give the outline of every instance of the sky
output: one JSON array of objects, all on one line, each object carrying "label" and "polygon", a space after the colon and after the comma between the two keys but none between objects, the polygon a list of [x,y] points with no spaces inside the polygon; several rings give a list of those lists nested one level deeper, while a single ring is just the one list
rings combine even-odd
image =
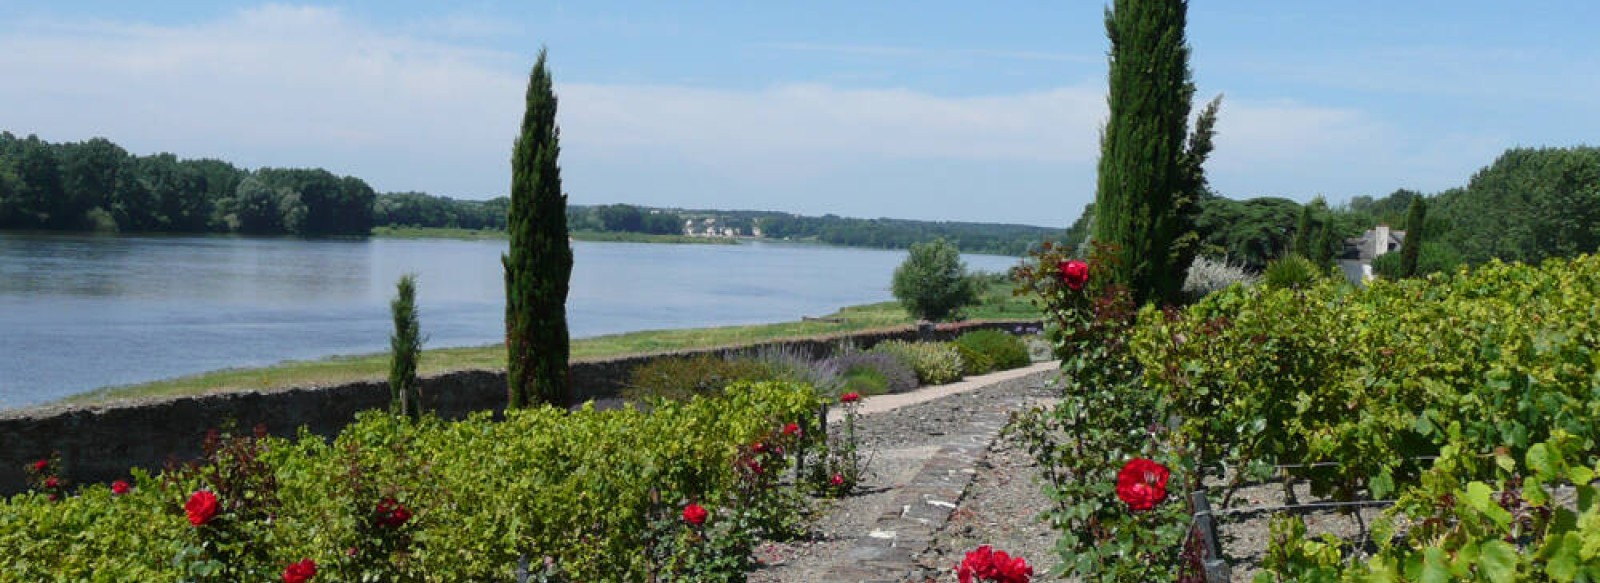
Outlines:
[{"label": "sky", "polygon": [[[772,210],[803,213],[1068,226],[1094,197],[1100,130],[1107,117],[1105,3],[1077,1],[808,0],[793,1],[360,1],[300,4],[208,0],[157,2],[0,0],[0,130],[60,142],[106,137],[139,155],[168,152],[187,158],[220,158],[244,167],[318,167],[364,179],[380,192],[415,191],[473,200],[505,195],[529,70],[541,46],[546,48],[559,102],[562,177],[571,204],[627,203],[661,207]],[[1600,131],[1600,3],[1460,0],[1293,2],[1261,0],[1199,0],[1190,4],[1188,35],[1198,102],[1224,95],[1208,176],[1214,191],[1235,199],[1274,195],[1304,201],[1321,194],[1334,204],[1405,188],[1431,193],[1461,185],[1507,148],[1593,144]]]}]

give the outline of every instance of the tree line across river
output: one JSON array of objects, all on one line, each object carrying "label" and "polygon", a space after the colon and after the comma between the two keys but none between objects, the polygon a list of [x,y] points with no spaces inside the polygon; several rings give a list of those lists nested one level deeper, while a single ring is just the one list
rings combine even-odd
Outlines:
[{"label": "tree line across river", "polygon": [[[168,153],[137,157],[105,138],[58,144],[0,131],[0,229],[24,229],[319,236],[365,236],[377,225],[504,231],[509,199],[463,200],[417,192],[377,193],[363,180],[318,169],[263,168],[251,171],[217,159],[181,159]],[[1204,255],[1224,258],[1253,270],[1291,253],[1326,261],[1341,253],[1344,241],[1380,223],[1402,229],[1410,202],[1421,198],[1429,204],[1417,271],[1424,273],[1494,259],[1530,261],[1594,251],[1600,244],[1600,147],[1510,149],[1463,186],[1432,195],[1402,189],[1380,198],[1361,195],[1335,207],[1318,197],[1305,205],[1283,197],[1236,199],[1213,195],[1203,197],[1196,221]],[[843,246],[900,248],[942,237],[966,252],[1020,255],[1045,238],[1076,245],[1088,232],[1092,209],[1067,229],[1022,225],[796,215],[784,212],[666,209],[616,204],[567,207],[570,230],[807,240]]]}]

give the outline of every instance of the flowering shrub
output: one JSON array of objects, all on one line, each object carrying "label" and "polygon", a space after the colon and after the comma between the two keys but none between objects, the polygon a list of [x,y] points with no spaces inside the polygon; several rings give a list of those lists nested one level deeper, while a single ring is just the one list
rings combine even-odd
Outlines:
[{"label": "flowering shrub", "polygon": [[809,473],[809,484],[817,491],[829,497],[842,497],[848,495],[860,481],[866,466],[859,454],[855,428],[858,412],[859,394],[848,393],[838,398],[844,412],[842,431],[825,442],[815,461],[807,466]]},{"label": "flowering shrub", "polygon": [[[653,561],[641,552],[657,517],[679,531],[690,529],[676,503],[656,511],[648,494],[654,488],[664,500],[697,501],[709,512],[694,544],[672,548],[680,563],[701,565],[676,580],[715,580],[748,557],[748,544],[766,521],[799,520],[796,505],[766,505],[760,511],[793,515],[765,517],[740,511],[738,500],[749,483],[736,462],[762,441],[764,476],[784,471],[775,446],[787,451],[808,429],[821,402],[808,387],[782,384],[738,384],[711,398],[657,402],[652,410],[576,411],[542,408],[513,411],[497,422],[487,412],[452,423],[428,417],[413,421],[376,411],[362,415],[332,442],[309,433],[296,440],[221,432],[207,438],[207,456],[195,464],[173,467],[156,477],[134,470],[126,494],[116,495],[107,484],[90,484],[52,504],[36,491],[0,501],[0,581],[279,581],[289,565],[310,559],[320,581],[457,581],[512,580],[520,562],[540,563],[546,580],[647,581]],[[195,527],[185,506],[198,490],[215,496],[215,513]],[[799,500],[804,498],[774,478],[775,490]]]},{"label": "flowering shrub", "polygon": [[1033,569],[1024,558],[1009,556],[1005,551],[994,551],[990,545],[981,545],[976,549],[967,553],[961,563],[956,566],[955,570],[960,583],[986,582],[999,583],[1029,583],[1033,574]]},{"label": "flowering shrub", "polygon": [[49,501],[56,501],[65,496],[67,488],[66,481],[59,476],[60,470],[59,456],[53,455],[48,458],[38,460],[26,466],[26,480],[29,487],[34,491],[44,494]]},{"label": "flowering shrub", "polygon": [[1006,430],[1017,437],[1038,462],[1054,505],[1043,514],[1063,537],[1057,546],[1067,575],[1095,581],[1149,581],[1176,578],[1183,565],[1182,548],[1189,522],[1185,505],[1166,501],[1170,478],[1185,486],[1193,465],[1179,437],[1166,429],[1166,406],[1160,394],[1145,389],[1140,382],[1142,370],[1128,348],[1135,312],[1126,289],[1098,283],[1109,280],[1111,253],[1099,246],[1087,261],[1066,256],[1066,250],[1047,244],[1040,247],[1028,264],[1016,270],[1019,292],[1035,294],[1042,302],[1047,324],[1046,334],[1062,361],[1061,402],[1051,410],[1036,409],[1021,415]]}]

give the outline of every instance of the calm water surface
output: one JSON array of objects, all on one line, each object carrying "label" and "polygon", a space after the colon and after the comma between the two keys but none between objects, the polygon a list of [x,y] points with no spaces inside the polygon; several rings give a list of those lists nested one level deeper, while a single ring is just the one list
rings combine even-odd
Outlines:
[{"label": "calm water surface", "polygon": [[[392,325],[387,311],[396,280],[404,273],[417,273],[421,324],[428,348],[483,345],[503,341],[504,292],[500,257],[508,245],[503,241],[412,240],[320,241],[211,237],[124,237],[0,232],[0,409],[36,404],[103,386],[135,383],[219,369],[385,350]],[[567,316],[574,338],[641,330],[788,321],[829,313],[842,306],[888,300],[888,281],[905,252],[772,243],[729,245],[675,245],[577,242]],[[1015,257],[968,255],[969,268],[998,272],[1016,263]]]}]

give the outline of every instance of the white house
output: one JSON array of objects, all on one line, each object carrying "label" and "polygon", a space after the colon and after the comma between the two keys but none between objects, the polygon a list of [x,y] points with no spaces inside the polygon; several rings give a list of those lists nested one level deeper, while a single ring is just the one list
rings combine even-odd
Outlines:
[{"label": "white house", "polygon": [[1388,225],[1379,225],[1373,229],[1368,230],[1359,237],[1346,239],[1338,262],[1341,269],[1350,281],[1359,285],[1375,277],[1371,265],[1373,258],[1401,249],[1406,233],[1402,231],[1391,230]]}]

